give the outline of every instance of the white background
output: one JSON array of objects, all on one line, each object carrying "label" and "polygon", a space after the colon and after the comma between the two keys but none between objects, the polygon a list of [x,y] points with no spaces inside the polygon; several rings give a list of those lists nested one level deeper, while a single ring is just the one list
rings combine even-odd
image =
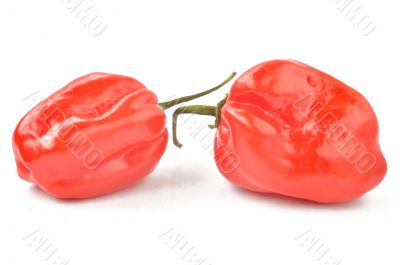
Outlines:
[{"label": "white background", "polygon": [[[69,9],[64,0],[22,1],[2,1],[0,8],[0,169],[1,175],[0,264],[51,264],[44,251],[32,243],[31,233],[44,238],[73,265],[98,264],[197,264],[182,257],[184,249],[174,248],[163,233],[180,234],[188,244],[185,249],[205,258],[204,264],[250,264],[255,265],[278,264],[324,264],[317,259],[323,252],[309,251],[303,233],[307,232],[310,241],[314,235],[342,264],[399,264],[398,241],[400,234],[400,170],[398,161],[400,144],[399,107],[400,12],[398,1],[361,0],[356,3],[378,26],[368,37],[362,35],[329,0],[231,1],[190,1],[184,0],[150,1],[85,1],[101,15],[108,28],[97,38]],[[139,80],[159,95],[160,100],[176,95],[186,95],[208,88],[220,82],[232,71],[243,72],[259,62],[279,58],[297,59],[333,75],[363,93],[375,109],[380,122],[380,142],[389,167],[388,174],[380,186],[359,200],[340,205],[322,205],[276,196],[261,196],[235,188],[218,173],[209,149],[203,147],[204,141],[194,136],[193,128],[210,123],[212,119],[200,118],[179,129],[184,148],[178,150],[171,142],[157,169],[139,185],[111,195],[84,201],[63,201],[52,198],[17,177],[11,145],[11,136],[16,123],[31,106],[31,101],[23,99],[35,92],[47,96],[78,76],[97,71],[129,75]],[[196,102],[214,104],[228,91],[229,86]],[[166,113],[170,121],[171,110]]]}]

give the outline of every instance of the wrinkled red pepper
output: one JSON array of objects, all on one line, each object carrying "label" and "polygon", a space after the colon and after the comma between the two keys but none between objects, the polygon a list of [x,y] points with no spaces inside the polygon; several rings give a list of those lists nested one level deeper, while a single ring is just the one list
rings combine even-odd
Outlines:
[{"label": "wrinkled red pepper", "polygon": [[221,84],[204,92],[158,104],[156,95],[137,80],[126,76],[102,73],[94,73],[76,79],[40,103],[24,116],[17,126],[13,136],[13,147],[19,176],[27,181],[32,182],[51,195],[61,198],[88,198],[110,193],[132,185],[150,173],[155,167],[166,149],[168,138],[165,115],[163,110],[178,104],[204,95],[216,90],[233,78],[233,74]]},{"label": "wrinkled red pepper", "polygon": [[[174,114],[174,121],[180,113],[193,113],[216,116],[218,129],[215,140],[215,160],[220,171],[228,180],[241,187],[253,191],[267,193],[274,193],[321,202],[341,202],[358,198],[378,185],[386,174],[387,168],[386,162],[381,152],[378,140],[378,122],[372,107],[362,95],[342,82],[318,70],[299,62],[287,60],[276,60],[259,64],[246,72],[236,80],[226,100],[221,101],[218,107],[208,106],[193,106],[178,108]],[[176,145],[180,146],[176,136],[176,128],[174,128],[174,140]]]}]

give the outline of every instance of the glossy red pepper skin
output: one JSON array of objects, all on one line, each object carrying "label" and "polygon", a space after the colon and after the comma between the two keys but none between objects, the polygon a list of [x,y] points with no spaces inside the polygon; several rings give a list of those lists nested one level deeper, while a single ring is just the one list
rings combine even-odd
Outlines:
[{"label": "glossy red pepper skin", "polygon": [[[380,183],[387,171],[386,162],[381,152],[378,140],[378,124],[374,111],[366,99],[359,93],[350,87],[334,78],[316,69],[296,61],[276,60],[260,64],[249,70],[236,80],[221,111],[220,121],[215,142],[215,157],[219,170],[228,180],[241,187],[252,191],[268,193],[276,193],[323,203],[348,201],[359,197],[375,187]],[[232,162],[227,163],[227,156]],[[353,155],[352,148],[356,151]]]},{"label": "glossy red pepper skin", "polygon": [[48,193],[59,198],[88,198],[102,195],[116,191],[129,186],[140,180],[154,169],[166,149],[168,137],[168,133],[165,126],[166,120],[163,110],[158,104],[156,95],[135,79],[125,76],[102,73],[92,73],[75,80],[40,103],[24,116],[17,126],[13,136],[13,147],[19,175],[22,179],[32,182]]}]

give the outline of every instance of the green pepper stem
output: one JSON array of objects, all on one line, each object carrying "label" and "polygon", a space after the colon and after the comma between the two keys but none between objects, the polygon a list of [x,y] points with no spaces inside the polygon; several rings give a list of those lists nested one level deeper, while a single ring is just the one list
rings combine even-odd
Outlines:
[{"label": "green pepper stem", "polygon": [[173,130],[173,141],[174,145],[181,149],[182,145],[179,141],[177,135],[177,124],[178,116],[182,114],[192,114],[212,116],[215,117],[215,123],[212,125],[207,126],[211,129],[217,128],[219,124],[221,115],[221,110],[226,101],[228,94],[227,94],[224,99],[220,101],[217,105],[218,106],[198,105],[193,105],[181,107],[176,109],[173,114],[172,128]]},{"label": "green pepper stem", "polygon": [[220,122],[221,114],[221,110],[224,105],[225,105],[228,95],[227,93],[224,98],[219,102],[217,104],[215,111],[215,123],[212,125],[207,126],[211,129],[213,129],[217,128]]},{"label": "green pepper stem", "polygon": [[215,118],[216,112],[216,107],[214,106],[200,105],[192,105],[190,106],[186,106],[178,108],[174,111],[173,116],[173,122],[172,126],[173,130],[173,143],[179,148],[183,147],[182,146],[177,137],[177,119],[180,114],[192,114],[203,115],[214,116]]},{"label": "green pepper stem", "polygon": [[228,78],[218,85],[212,88],[202,92],[195,94],[187,96],[182,97],[164,102],[159,103],[159,107],[160,106],[165,110],[181,103],[187,102],[194,99],[204,96],[217,90],[222,87],[227,83],[233,79],[236,74],[234,71]]}]

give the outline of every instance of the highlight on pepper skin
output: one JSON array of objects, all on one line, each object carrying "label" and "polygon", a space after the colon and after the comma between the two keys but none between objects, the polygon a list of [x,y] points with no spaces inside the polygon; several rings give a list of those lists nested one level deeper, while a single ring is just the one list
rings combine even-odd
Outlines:
[{"label": "highlight on pepper skin", "polygon": [[276,193],[323,203],[342,202],[358,198],[378,185],[386,175],[387,165],[379,147],[378,136],[378,124],[376,116],[368,101],[358,92],[340,81],[316,69],[296,61],[286,60],[276,60],[259,64],[241,75],[234,83],[227,99],[221,110],[220,119],[215,140],[215,157],[222,155],[219,146],[226,146],[240,158],[240,164],[233,172],[227,172],[217,164],[220,171],[229,181],[241,187],[255,192]]}]

